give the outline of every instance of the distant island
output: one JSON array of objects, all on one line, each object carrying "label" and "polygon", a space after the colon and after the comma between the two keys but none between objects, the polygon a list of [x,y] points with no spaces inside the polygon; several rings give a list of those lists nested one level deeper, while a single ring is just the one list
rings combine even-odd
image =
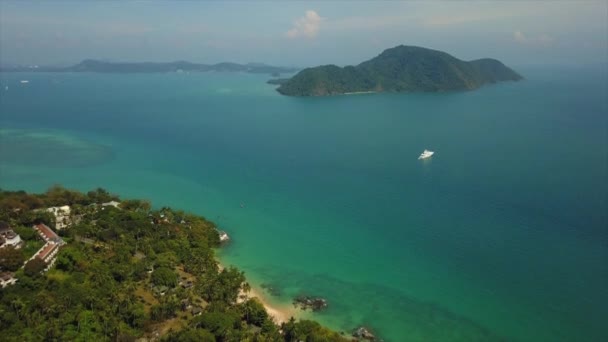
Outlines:
[{"label": "distant island", "polygon": [[111,73],[156,73],[179,72],[206,72],[210,71],[229,72],[240,72],[270,74],[276,77],[283,73],[292,73],[298,70],[297,68],[272,66],[261,63],[253,63],[241,64],[226,62],[214,64],[207,64],[193,63],[185,61],[167,62],[113,62],[90,59],[87,59],[75,65],[66,67],[58,67],[30,65],[26,66],[21,65],[5,66],[0,68],[0,72],[88,72]]},{"label": "distant island", "polygon": [[436,92],[466,90],[476,89],[483,85],[505,81],[517,81],[523,79],[520,75],[499,61],[494,59],[486,58],[469,61],[463,61],[444,52],[420,47],[400,45],[386,50],[376,57],[355,66],[339,67],[335,65],[327,65],[304,69],[289,80],[281,82],[277,90],[280,94],[292,96],[322,96],[369,92]]}]

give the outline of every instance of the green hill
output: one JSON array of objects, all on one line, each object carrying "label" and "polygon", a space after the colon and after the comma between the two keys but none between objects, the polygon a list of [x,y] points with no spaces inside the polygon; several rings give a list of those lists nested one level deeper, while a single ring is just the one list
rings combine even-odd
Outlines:
[{"label": "green hill", "polygon": [[503,81],[516,81],[522,79],[520,75],[497,60],[486,58],[467,62],[458,59],[444,52],[418,47],[401,45],[384,51],[379,56],[355,66],[347,66],[342,68],[334,65],[328,65],[305,69],[301,71],[277,89],[281,94],[295,96],[318,96],[335,95],[358,92],[432,92],[476,89],[485,84]]}]

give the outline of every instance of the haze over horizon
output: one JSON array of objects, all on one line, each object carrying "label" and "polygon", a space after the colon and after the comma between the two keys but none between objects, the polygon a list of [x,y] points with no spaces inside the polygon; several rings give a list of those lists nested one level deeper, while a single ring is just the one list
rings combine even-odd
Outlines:
[{"label": "haze over horizon", "polygon": [[572,65],[605,64],[608,59],[608,4],[603,1],[565,2],[547,1],[489,2],[355,2],[293,2],[279,6],[274,2],[242,3],[144,2],[55,2],[51,3],[2,1],[0,5],[0,64],[73,64],[88,58],[122,61],[147,61],[164,62],[182,60],[200,63],[235,62],[239,63],[260,62],[275,65],[307,67],[322,64],[357,64],[378,54],[383,50],[400,44],[420,46],[445,51],[465,61],[490,56],[510,65]]}]

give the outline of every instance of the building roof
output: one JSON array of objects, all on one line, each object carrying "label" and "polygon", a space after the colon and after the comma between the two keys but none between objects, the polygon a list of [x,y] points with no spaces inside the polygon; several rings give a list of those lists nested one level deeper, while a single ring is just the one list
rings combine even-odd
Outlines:
[{"label": "building roof", "polygon": [[44,224],[38,224],[36,226],[41,234],[48,240],[55,241],[56,241],[60,240],[59,236],[47,226]]},{"label": "building roof", "polygon": [[47,243],[41,250],[37,257],[41,259],[41,260],[45,260],[58,246],[57,244],[51,243]]},{"label": "building roof", "polygon": [[6,272],[4,273],[0,273],[0,280],[7,281],[11,279],[13,275],[12,273]]}]

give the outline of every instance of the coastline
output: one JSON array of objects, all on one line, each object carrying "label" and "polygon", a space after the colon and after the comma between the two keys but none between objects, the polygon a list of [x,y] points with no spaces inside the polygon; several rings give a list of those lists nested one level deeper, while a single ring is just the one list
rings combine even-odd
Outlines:
[{"label": "coastline", "polygon": [[[261,288],[250,283],[250,289],[246,294],[242,289],[236,302],[239,303],[252,298],[257,298],[263,306],[268,314],[272,317],[277,325],[280,325],[289,321],[292,316],[297,319],[301,318],[301,311],[290,305],[288,306],[284,305],[280,306],[272,303],[270,301],[264,294]],[[225,268],[223,263],[217,258],[216,259],[220,271]]]},{"label": "coastline", "polygon": [[371,94],[379,92],[377,91],[358,91],[354,92],[346,92],[340,95],[352,95],[367,94]]},{"label": "coastline", "polygon": [[261,293],[261,289],[252,286],[250,291],[246,294],[244,294],[245,298],[257,298],[264,307],[269,315],[271,316],[278,325],[280,325],[289,321],[291,317],[298,318],[298,309],[291,307],[280,307],[276,305],[270,303],[268,299]]}]

